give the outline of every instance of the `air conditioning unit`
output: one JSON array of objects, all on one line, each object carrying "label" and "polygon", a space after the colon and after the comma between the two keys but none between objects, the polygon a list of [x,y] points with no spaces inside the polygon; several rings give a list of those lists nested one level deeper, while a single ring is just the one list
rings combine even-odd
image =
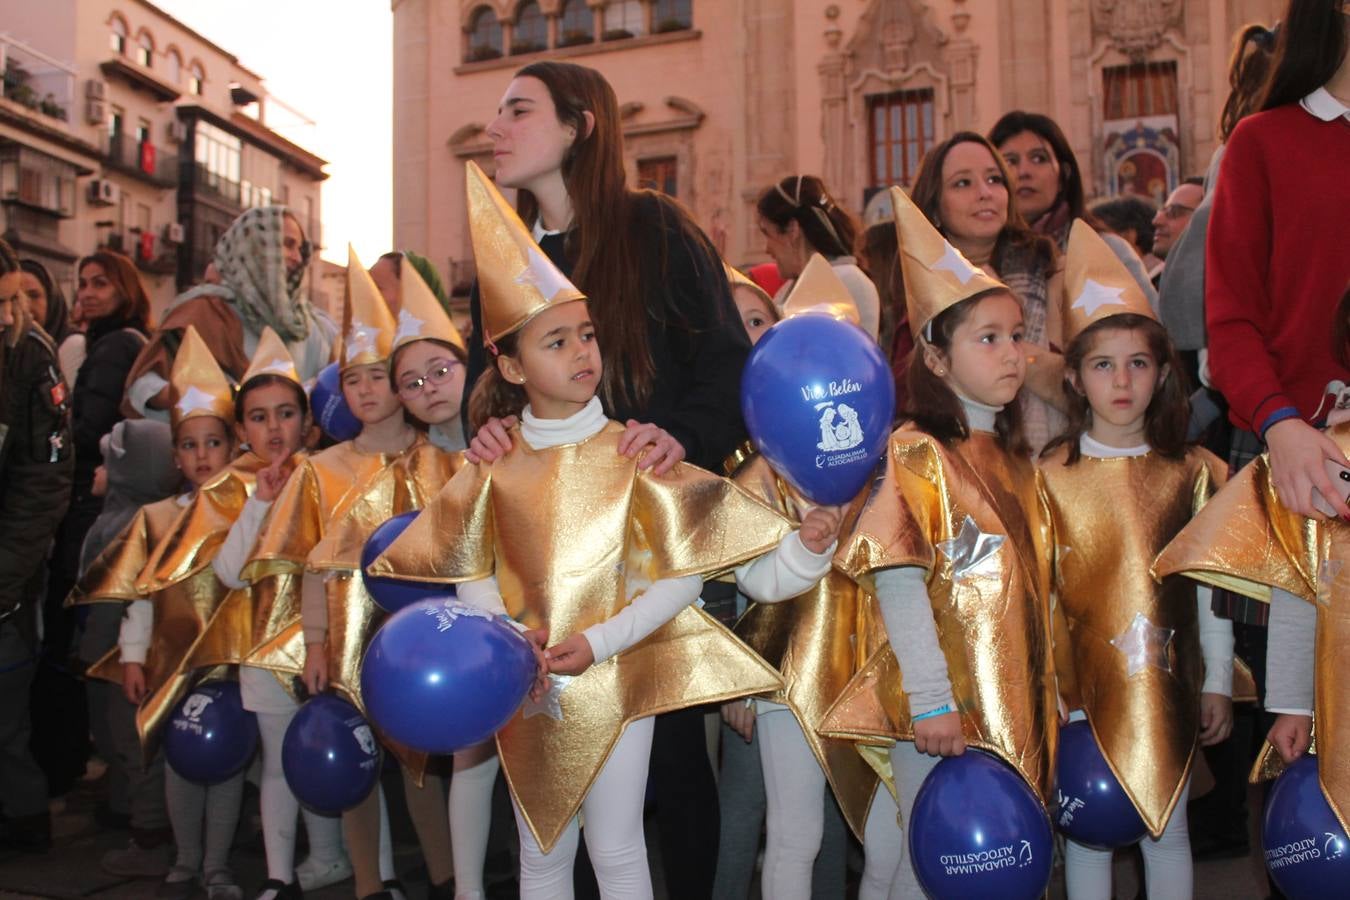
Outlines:
[{"label": "air conditioning unit", "polygon": [[91,99],[86,101],[86,123],[92,125],[103,125],[106,121],[106,106],[103,100]]},{"label": "air conditioning unit", "polygon": [[86,82],[86,88],[85,95],[87,99],[94,100],[104,100],[106,87],[105,82],[99,79],[91,79]]},{"label": "air conditioning unit", "polygon": [[177,222],[173,222],[165,225],[163,232],[163,239],[166,243],[175,244],[181,244],[185,236],[185,230],[183,225]]},{"label": "air conditioning unit", "polygon": [[180,143],[187,139],[187,128],[186,123],[176,119],[169,122],[166,128],[168,139],[173,142]]},{"label": "air conditioning unit", "polygon": [[117,185],[106,179],[93,179],[89,185],[88,199],[91,205],[100,206],[109,206],[116,205],[120,198],[120,190]]}]

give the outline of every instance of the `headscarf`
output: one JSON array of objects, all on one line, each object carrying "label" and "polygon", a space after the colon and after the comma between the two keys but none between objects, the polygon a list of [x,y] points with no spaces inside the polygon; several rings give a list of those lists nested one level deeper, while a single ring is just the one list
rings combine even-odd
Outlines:
[{"label": "headscarf", "polygon": [[31,259],[24,259],[20,261],[20,269],[36,278],[43,287],[47,298],[45,319],[39,324],[58,346],[70,333],[68,308],[63,293],[46,268],[38,261]]},{"label": "headscarf", "polygon": [[302,248],[302,264],[293,274],[287,271],[282,247],[285,215],[295,216],[284,206],[274,205],[249,209],[236,218],[217,243],[213,263],[220,276],[220,283],[200,285],[179,296],[173,303],[173,307],[200,296],[219,296],[234,307],[248,332],[256,335],[269,326],[288,344],[307,339],[313,320],[313,312],[301,289],[305,268],[311,255],[308,246]]}]

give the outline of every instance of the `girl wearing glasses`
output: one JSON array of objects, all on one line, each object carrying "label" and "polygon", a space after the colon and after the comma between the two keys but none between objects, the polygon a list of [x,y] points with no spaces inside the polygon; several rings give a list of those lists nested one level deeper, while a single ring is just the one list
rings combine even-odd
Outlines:
[{"label": "girl wearing glasses", "polygon": [[400,254],[397,283],[399,290],[398,335],[390,362],[390,377],[408,414],[428,428],[428,438],[433,445],[449,453],[460,453],[467,447],[460,414],[465,387],[467,353],[465,340],[446,314],[439,285],[433,280],[420,277],[416,260],[411,254]]}]

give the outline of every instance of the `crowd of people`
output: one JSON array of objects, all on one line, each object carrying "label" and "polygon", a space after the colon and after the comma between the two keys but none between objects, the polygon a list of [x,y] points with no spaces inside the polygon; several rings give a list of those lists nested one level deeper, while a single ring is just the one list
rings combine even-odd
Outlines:
[{"label": "crowd of people", "polygon": [[[155,318],[133,262],[107,249],[80,259],[72,303],[41,263],[0,250],[0,844],[31,853],[51,848],[50,798],[65,794],[101,759],[99,824],[130,836],[100,861],[110,874],[158,880],[156,897],[243,898],[230,860],[247,781],[256,784],[268,876],[249,896],[280,900],[352,877],[356,898],[401,899],[384,787],[334,819],[300,807],[282,772],[282,740],[304,697],[334,690],[361,706],[360,655],[384,616],[364,588],[361,546],[393,514],[425,510],[370,571],[456,585],[460,603],[510,617],[533,645],[540,673],[529,702],[553,713],[518,715],[493,739],[440,760],[389,741],[432,898],[483,899],[494,817],[515,815],[520,896],[652,897],[645,812],[669,897],[744,900],[757,876],[764,897],[780,898],[924,896],[904,841],[916,792],[937,761],[976,745],[1003,758],[1049,808],[1056,728],[1085,718],[1149,831],[1140,844],[1147,896],[1191,897],[1193,860],[1247,854],[1246,776],[1257,752],[1286,765],[1309,751],[1315,708],[1321,757],[1340,752],[1334,688],[1318,677],[1339,641],[1336,519],[1350,519],[1350,494],[1334,480],[1350,440],[1337,423],[1350,416],[1350,185],[1350,18],[1339,0],[1292,0],[1278,26],[1249,25],[1237,36],[1216,153],[1203,177],[1181,177],[1160,206],[1135,196],[1089,202],[1083,171],[1058,123],[1040,112],[1008,111],[985,133],[958,131],[928,151],[908,193],[892,188],[892,216],[865,228],[817,176],[791,173],[763,191],[754,209],[772,265],[737,272],[676,200],[627,186],[618,99],[599,72],[570,63],[536,62],[514,73],[491,125],[494,180],[468,165],[468,212],[478,272],[462,334],[434,266],[410,250],[349,263],[342,323],[309,304],[304,280],[312,250],[296,217],[279,205],[249,209],[223,234],[203,279]],[[739,382],[750,349],[776,322],[823,303],[857,325],[892,366],[897,426],[871,485],[841,507],[814,505],[746,441]],[[252,768],[207,788],[167,767],[157,734],[195,679],[231,677],[259,723],[261,750]],[[1070,898],[1110,898],[1113,854],[1068,840],[1063,859]],[[330,364],[357,429],[346,441],[320,433],[308,390]],[[1282,566],[1254,562],[1265,522],[1311,541]],[[1170,652],[1129,656],[1116,641],[1145,627],[1171,631]],[[1254,675],[1256,703],[1233,703],[1235,657]],[[1216,783],[1204,797],[1189,799],[1198,746]],[[1323,778],[1333,808],[1350,800]],[[310,855],[295,862],[301,820]],[[512,805],[493,804],[504,774]]]}]

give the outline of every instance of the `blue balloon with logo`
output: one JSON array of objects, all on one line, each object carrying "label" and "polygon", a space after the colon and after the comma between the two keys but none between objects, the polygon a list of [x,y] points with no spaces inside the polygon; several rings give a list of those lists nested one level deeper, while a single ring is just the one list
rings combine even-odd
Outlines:
[{"label": "blue balloon with logo", "polygon": [[918,880],[928,896],[956,900],[997,897],[1001,900],[1033,900],[1042,896],[1048,887],[1052,862],[1052,835],[1049,819],[1035,794],[1012,768],[987,753],[969,749],[961,755],[942,759],[932,770],[918,792],[907,827],[910,854]]},{"label": "blue balloon with logo", "polygon": [[1061,727],[1057,763],[1058,806],[1056,812],[1056,824],[1060,831],[1077,843],[1100,849],[1113,849],[1130,845],[1142,839],[1148,831],[1146,825],[1108,764],[1087,721],[1076,721]]},{"label": "blue balloon with logo", "polygon": [[528,641],[504,617],[461,604],[452,597],[418,602],[391,616],[378,630],[366,650],[361,673],[362,696],[372,720],[393,740],[433,754],[448,754],[488,739],[509,721],[524,700],[537,674],[535,654]]},{"label": "blue balloon with logo", "polygon": [[361,557],[362,576],[366,589],[379,606],[389,612],[396,612],[406,606],[424,600],[455,595],[453,586],[408,580],[386,576],[373,576],[366,571],[382,553],[386,551],[418,515],[420,511],[411,511],[391,517],[375,529],[365,543]]},{"label": "blue balloon with logo", "polygon": [[313,419],[330,438],[336,441],[352,440],[361,432],[362,424],[351,411],[341,390],[340,373],[337,363],[332,363],[322,369],[310,390],[309,401]]},{"label": "blue balloon with logo", "polygon": [[294,795],[304,805],[321,814],[336,815],[357,805],[368,796],[378,782],[382,764],[382,750],[370,724],[351,703],[332,694],[320,694],[305,702],[295,714],[283,737],[282,756],[283,774]]},{"label": "blue balloon with logo", "polygon": [[807,498],[821,505],[841,505],[853,499],[865,485],[886,448],[894,417],[895,396],[892,372],[876,342],[856,325],[826,315],[807,312],[778,322],[764,333],[751,351],[742,376],[741,403],[743,416],[754,444],[775,470]]},{"label": "blue balloon with logo", "polygon": [[1316,898],[1345,897],[1350,891],[1350,839],[1324,796],[1319,781],[1317,756],[1305,755],[1291,765],[1276,779],[1267,796],[1262,829],[1262,844],[1267,868],[1274,883],[1288,900],[1312,900]]},{"label": "blue balloon with logo", "polygon": [[197,685],[178,706],[164,728],[163,745],[166,762],[186,780],[205,785],[223,782],[240,771],[252,758],[258,747],[259,733],[255,715],[243,707],[238,682],[218,681]]}]

